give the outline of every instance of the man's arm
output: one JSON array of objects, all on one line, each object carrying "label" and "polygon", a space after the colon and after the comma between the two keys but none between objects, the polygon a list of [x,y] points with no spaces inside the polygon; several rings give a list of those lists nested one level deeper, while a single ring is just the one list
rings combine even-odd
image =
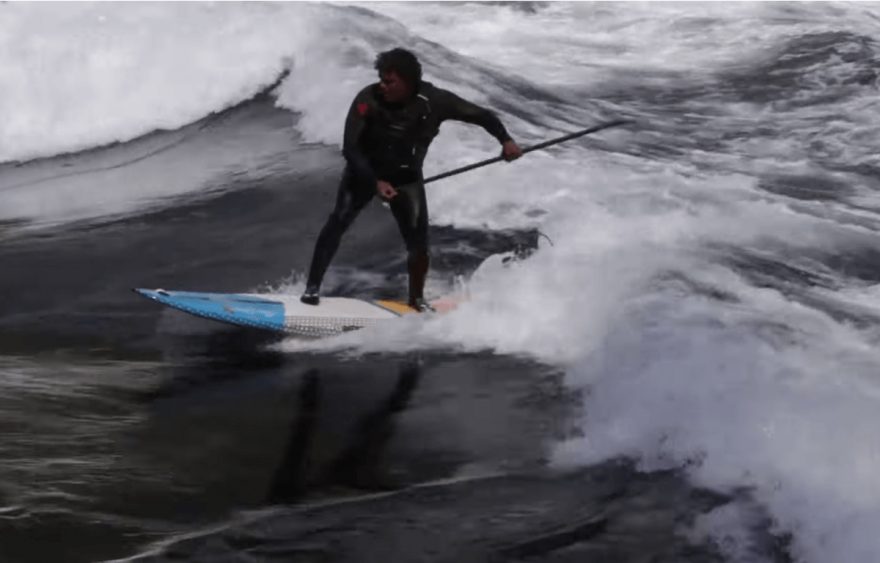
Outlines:
[{"label": "man's arm", "polygon": [[367,157],[361,147],[360,140],[366,128],[368,115],[372,108],[368,100],[366,88],[356,96],[350,107],[345,123],[343,145],[343,155],[356,176],[365,183],[375,187],[377,181],[375,173]]},{"label": "man's arm", "polygon": [[501,143],[512,139],[498,117],[491,111],[464,99],[449,91],[438,89],[441,94],[440,98],[442,102],[444,119],[450,119],[478,125],[484,129]]},{"label": "man's arm", "polygon": [[438,89],[443,108],[443,119],[449,119],[466,122],[480,126],[499,141],[503,147],[502,156],[507,160],[513,160],[522,156],[522,151],[513,140],[498,117],[491,111],[466,100],[449,91]]}]

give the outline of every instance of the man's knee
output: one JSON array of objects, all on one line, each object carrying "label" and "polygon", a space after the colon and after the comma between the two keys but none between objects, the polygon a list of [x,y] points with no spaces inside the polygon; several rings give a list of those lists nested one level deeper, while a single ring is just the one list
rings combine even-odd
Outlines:
[{"label": "man's knee", "polygon": [[354,221],[357,215],[357,211],[352,209],[346,209],[344,210],[334,210],[328,217],[325,228],[333,232],[344,233],[351,225]]},{"label": "man's knee", "polygon": [[408,259],[413,260],[428,260],[430,257],[429,250],[426,244],[422,243],[415,244],[411,244],[407,244]]}]

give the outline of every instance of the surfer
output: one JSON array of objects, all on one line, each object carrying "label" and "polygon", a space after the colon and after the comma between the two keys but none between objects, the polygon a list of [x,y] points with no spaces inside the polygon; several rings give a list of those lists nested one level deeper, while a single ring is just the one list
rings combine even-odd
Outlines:
[{"label": "surfer", "polygon": [[335,206],[318,236],[311,263],[305,291],[300,299],[305,304],[318,305],[321,281],[345,232],[363,208],[377,195],[388,203],[406,245],[409,282],[409,305],[421,312],[432,310],[422,294],[429,265],[428,238],[428,217],[422,167],[429,146],[444,120],[454,120],[479,125],[501,143],[503,160],[512,161],[523,154],[494,113],[422,80],[421,65],[414,54],[400,47],[378,54],[374,67],[378,72],[379,81],[364,88],[354,98],[346,118],[342,153],[347,163],[338,189]]}]

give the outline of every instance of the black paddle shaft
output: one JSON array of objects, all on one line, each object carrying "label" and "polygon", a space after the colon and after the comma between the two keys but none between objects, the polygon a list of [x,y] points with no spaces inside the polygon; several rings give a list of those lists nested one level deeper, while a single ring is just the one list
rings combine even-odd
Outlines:
[{"label": "black paddle shaft", "polygon": [[[523,154],[548,147],[557,144],[603,130],[633,122],[630,120],[616,120],[597,125],[583,130],[572,133],[521,149]],[[445,172],[428,178],[424,180],[424,184],[452,176],[504,160],[503,156],[498,156],[493,158],[488,159]]]}]

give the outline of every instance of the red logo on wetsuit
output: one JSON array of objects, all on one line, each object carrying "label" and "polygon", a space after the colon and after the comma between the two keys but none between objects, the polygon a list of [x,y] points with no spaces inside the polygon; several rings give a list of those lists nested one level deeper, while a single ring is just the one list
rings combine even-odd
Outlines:
[{"label": "red logo on wetsuit", "polygon": [[368,113],[369,107],[370,106],[366,103],[359,103],[357,106],[357,110],[360,116],[364,116]]}]

